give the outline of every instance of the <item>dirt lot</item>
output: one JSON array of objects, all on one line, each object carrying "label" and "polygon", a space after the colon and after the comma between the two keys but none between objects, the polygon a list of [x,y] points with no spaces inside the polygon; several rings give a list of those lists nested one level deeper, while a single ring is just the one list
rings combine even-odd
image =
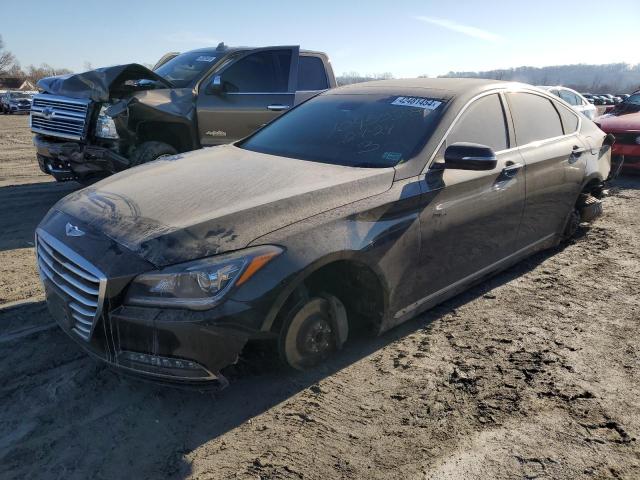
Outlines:
[{"label": "dirt lot", "polygon": [[56,184],[37,172],[25,117],[0,117],[0,429],[0,477],[4,479],[165,478],[350,478],[456,479],[549,478],[640,478],[640,317],[640,178],[622,178],[605,202],[605,215],[570,244],[538,255],[378,339],[357,340],[324,370],[301,374],[280,370],[259,348],[249,352],[228,372],[232,386],[218,394],[170,389],[120,377],[89,358],[53,324],[44,306],[34,263],[33,231],[40,218],[57,199],[79,186],[72,184]]}]

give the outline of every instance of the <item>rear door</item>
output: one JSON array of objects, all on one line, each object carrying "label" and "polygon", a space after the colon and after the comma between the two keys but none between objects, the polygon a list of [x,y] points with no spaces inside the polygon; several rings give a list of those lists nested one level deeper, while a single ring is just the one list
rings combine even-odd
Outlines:
[{"label": "rear door", "polygon": [[[517,248],[517,237],[525,200],[525,186],[522,160],[517,149],[511,148],[511,135],[502,96],[496,92],[474,100],[452,127],[426,175],[424,185],[425,195],[435,197],[420,215],[422,242],[418,285],[421,291],[417,297],[426,302],[429,297],[495,264],[515,252]],[[492,171],[467,171],[441,168],[445,147],[457,142],[477,143],[491,147],[496,154],[497,164]]]},{"label": "rear door", "polygon": [[579,137],[578,133],[580,122],[579,116],[573,111],[541,94],[522,91],[507,94],[514,125],[516,142],[525,163],[526,201],[520,232],[519,243],[524,246],[530,245],[561,232],[570,211],[574,208],[584,175],[586,146]]},{"label": "rear door", "polygon": [[[224,64],[201,84],[197,102],[198,129],[202,146],[214,145],[236,141],[248,135],[269,122],[294,105],[298,68],[299,46],[291,47],[271,47],[252,50],[236,57]],[[207,87],[218,76],[223,89],[216,93],[210,92]]]}]

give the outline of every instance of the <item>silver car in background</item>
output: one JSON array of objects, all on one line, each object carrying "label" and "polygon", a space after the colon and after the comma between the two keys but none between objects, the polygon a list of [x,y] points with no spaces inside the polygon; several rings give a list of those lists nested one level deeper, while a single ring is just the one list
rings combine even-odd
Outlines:
[{"label": "silver car in background", "polygon": [[565,101],[576,111],[583,114],[589,119],[593,120],[597,114],[597,108],[578,92],[569,88],[561,86],[539,86],[539,88],[543,89],[555,95]]}]

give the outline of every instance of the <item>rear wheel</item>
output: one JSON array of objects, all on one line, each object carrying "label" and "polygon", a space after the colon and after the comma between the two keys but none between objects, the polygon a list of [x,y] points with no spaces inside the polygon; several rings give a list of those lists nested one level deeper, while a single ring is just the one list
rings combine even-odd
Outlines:
[{"label": "rear wheel", "polygon": [[304,370],[318,365],[330,357],[332,353],[339,349],[346,339],[347,334],[346,317],[342,304],[337,298],[330,295],[324,295],[307,299],[296,306],[291,313],[282,328],[279,343],[280,356],[285,363],[295,369]]},{"label": "rear wheel", "polygon": [[132,167],[153,161],[165,156],[169,156],[177,154],[176,149],[170,145],[163,142],[153,141],[143,143],[137,147],[130,159],[130,164]]}]

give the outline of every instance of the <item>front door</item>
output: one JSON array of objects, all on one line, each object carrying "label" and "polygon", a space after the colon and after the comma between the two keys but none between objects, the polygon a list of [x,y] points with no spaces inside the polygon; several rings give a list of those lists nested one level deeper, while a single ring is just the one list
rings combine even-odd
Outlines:
[{"label": "front door", "polygon": [[[509,124],[506,120],[503,98],[496,92],[475,100],[464,112],[447,136],[424,180],[425,195],[432,196],[432,200],[421,214],[420,223],[422,241],[416,294],[417,302],[425,303],[473,275],[490,267],[518,250],[517,237],[525,201],[525,188],[522,158],[517,150],[511,148]],[[490,146],[496,153],[497,167],[488,171],[471,171],[444,169],[441,162],[446,146],[458,142],[468,142]]]},{"label": "front door", "polygon": [[[222,67],[201,84],[197,102],[198,127],[201,145],[206,146],[233,142],[245,137],[269,122],[294,105],[297,76],[299,51],[299,47],[270,47],[252,51],[235,59]],[[212,81],[220,82],[221,88],[214,93],[208,87]]]}]

